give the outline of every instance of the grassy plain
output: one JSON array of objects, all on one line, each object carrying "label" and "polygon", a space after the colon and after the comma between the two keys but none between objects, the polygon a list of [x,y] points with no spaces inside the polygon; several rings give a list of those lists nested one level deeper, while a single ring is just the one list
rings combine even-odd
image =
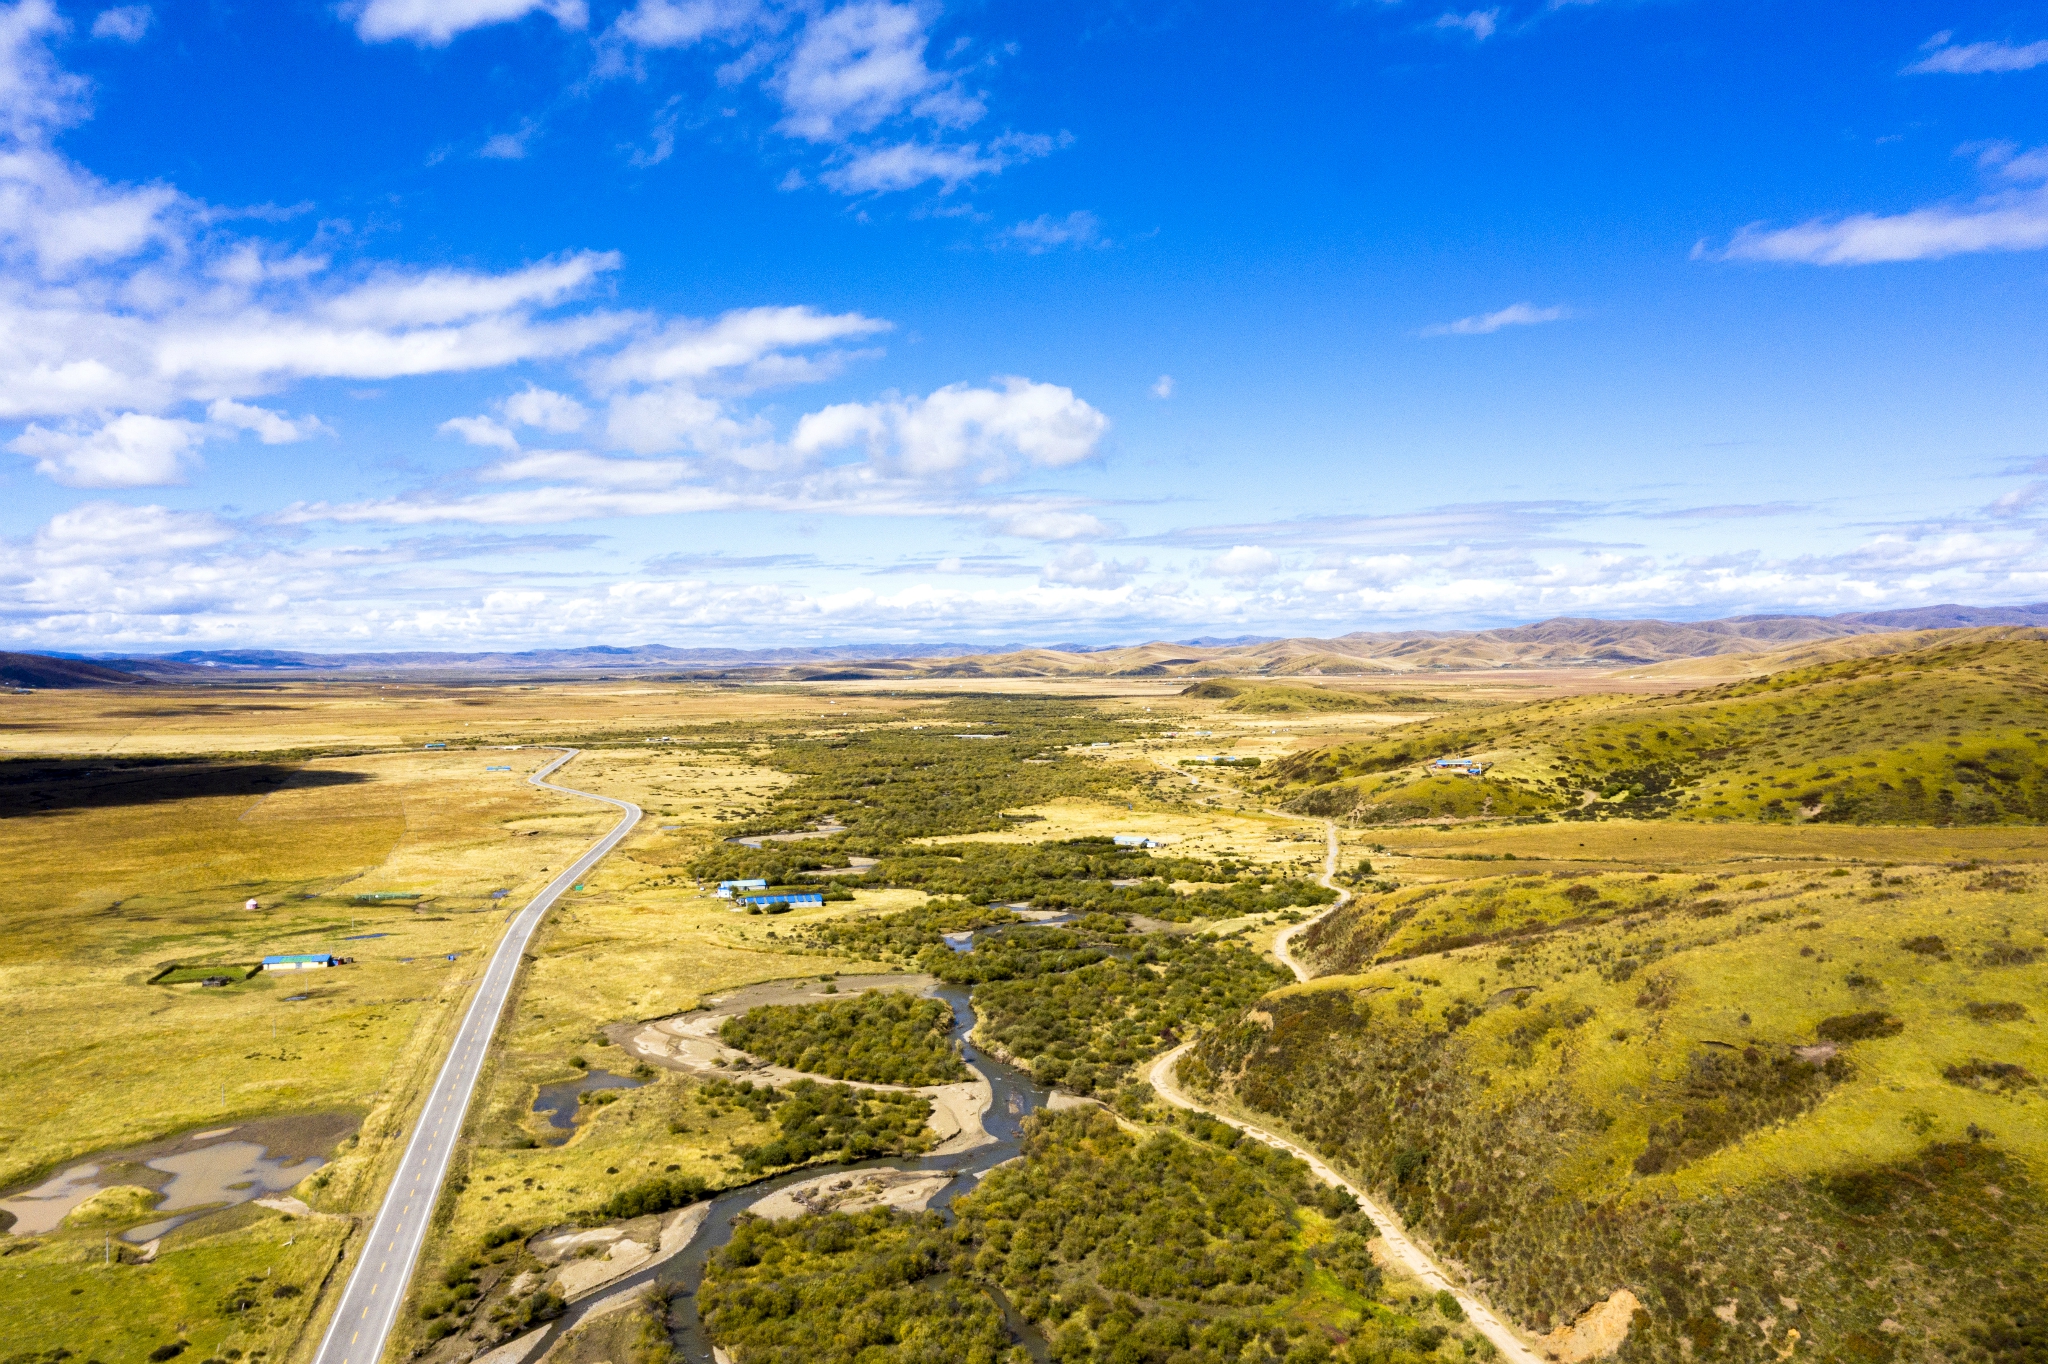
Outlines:
[{"label": "grassy plain", "polygon": [[[1375,773],[1273,788],[1275,772],[1315,775],[1416,735],[1426,746],[1510,703],[1571,736],[1604,779],[1610,743],[1672,746],[1628,708],[1692,705],[1678,685],[1550,676],[1429,679],[1421,706],[1324,710],[1311,698],[1181,697],[1154,683],[966,684],[785,686],[272,684],[0,697],[0,846],[16,875],[0,957],[0,997],[19,1021],[0,1083],[0,1187],[145,1139],[277,1113],[341,1109],[364,1115],[362,1132],[301,1195],[343,1219],[370,1211],[399,1132],[505,915],[610,822],[608,813],[521,781],[547,755],[482,747],[547,738],[587,747],[563,780],[641,802],[648,819],[543,926],[489,1067],[420,1283],[428,1295],[498,1227],[534,1228],[585,1216],[632,1183],[677,1174],[716,1187],[748,1178],[742,1152],[776,1136],[774,1123],[672,1075],[587,1106],[565,1144],[533,1109],[538,1087],[631,1065],[601,1030],[685,1010],[740,984],[879,966],[810,945],[814,926],[924,905],[924,890],[847,878],[855,898],[783,916],[738,915],[699,884],[727,835],[802,830],[832,815],[852,831],[790,845],[836,868],[871,838],[901,851],[1147,832],[1167,859],[1209,859],[1276,881],[1320,869],[1324,824],[1302,791],[1370,786]],[[1341,818],[1340,866],[1363,899],[1309,947],[1346,975],[1272,1000],[1326,1056],[1422,1068],[1444,1087],[1375,1128],[1382,1100],[1324,1072],[1296,1076],[1299,1104],[1268,1109],[1392,1194],[1425,1234],[1479,1270],[1525,1325],[1553,1324],[1621,1282],[1660,1284],[1651,1230],[1587,1241],[1521,1198],[1542,1187],[1612,1213],[1713,1205],[1713,1236],[1768,1238],[1763,1209],[1795,1211],[1789,1245],[1825,1226],[1861,1275],[1912,1284],[1886,1296],[1836,1277],[1817,1290],[1904,1332],[1780,1305],[1772,1352],[1794,1320],[1825,1357],[1868,1364],[1973,1340],[1956,1296],[1866,1252],[1857,1235],[1922,1236],[1885,1197],[1846,1213],[1831,1180],[1927,1181],[1952,1203],[1943,1150],[2029,1211],[2044,1167],[2042,1014],[2043,841],[2035,824],[1863,825],[1768,815],[1761,780],[1736,820],[1629,817],[1686,812],[1687,783],[1649,809],[1624,785],[1586,817],[1530,823],[1436,809],[1425,823]],[[176,1321],[193,1347],[304,1355],[349,1225],[243,1208],[181,1228],[150,1266],[89,1264],[100,1228],[66,1229],[0,1257],[0,1295],[51,1341],[121,1364]],[[1747,682],[1711,703],[1755,750],[1817,763],[1843,733],[1881,756],[1894,740],[1952,775],[1961,759],[1993,764],[1979,793],[2033,789],[1999,754],[2031,744],[2029,658],[1952,651],[1884,675],[1899,659],[1835,661],[1789,686]],[[1702,1089],[1696,1054],[1816,1042],[1822,1020],[1876,1011],[1900,1028],[1839,1046],[1846,1072],[1771,1109]],[[1672,1357],[1681,1336],[1703,1350],[1725,1303],[1760,1342],[1765,1280],[1725,1247],[1714,1270],[1652,1299],[1629,1358]],[[148,985],[164,964],[235,963],[291,949],[343,950],[357,965],[303,981]],[[895,763],[934,730],[997,729],[1006,715],[1072,741],[930,768]],[[294,1236],[291,1281],[305,1288],[228,1327],[236,1285]],[[2043,1263],[2035,1241],[1984,1229],[1975,1193],[1954,1214],[2021,1268]],[[1692,1143],[1675,1168],[1636,1173],[1654,1127]],[[1480,1236],[1465,1179],[1526,1220]],[[1261,950],[1282,916],[1206,923]],[[1527,776],[1567,816],[1584,800],[1545,765]],[[1360,1000],[1371,1024],[1324,1020],[1300,1000]],[[850,775],[877,753],[911,803]],[[1967,1288],[1986,1261],[1958,1245],[1943,1271]],[[1183,758],[1260,756],[1258,768],[1189,769]],[[398,1348],[423,1344],[429,1324],[413,1313]],[[1216,1057],[1225,1088],[1258,1078]],[[356,895],[400,890],[423,901],[357,901]],[[1349,1120],[1316,1105],[1342,1090]]]},{"label": "grassy plain", "polygon": [[[746,745],[756,726],[840,722],[841,705],[802,695],[735,696],[717,689],[332,686],[296,685],[9,695],[0,732],[0,850],[12,872],[0,966],[0,999],[15,1021],[0,1082],[0,1188],[18,1186],[97,1153],[277,1113],[347,1110],[363,1123],[321,1174],[295,1191],[317,1207],[349,1218],[372,1211],[400,1135],[506,916],[611,822],[598,806],[528,787],[522,777],[554,755],[481,747],[530,737],[634,744],[590,764],[653,774],[645,832],[605,870],[669,881],[675,902],[697,898],[669,861],[686,831],[747,813],[785,778],[740,761],[686,788],[644,763],[671,729]],[[181,1325],[189,1342],[274,1353],[317,1317],[349,1223],[300,1224],[293,1251],[330,1257],[297,1298],[275,1300],[263,1318],[229,1311],[222,1274],[275,1243],[250,1208],[206,1217],[169,1234],[153,1264],[96,1266],[106,1229],[96,1225],[13,1242],[4,1261],[7,1314],[38,1322],[39,1339],[115,1361],[141,1355],[125,1346]],[[804,970],[706,901],[687,929],[601,895],[591,893],[556,915],[536,955],[558,963],[528,982],[522,1033],[503,1057],[525,1098],[504,1101],[528,1125],[535,1079],[560,1077],[600,1024],[719,986]],[[333,951],[355,964],[293,979],[260,974],[222,988],[148,982],[172,964],[246,964],[285,951]],[[605,1131],[639,1147],[668,1121],[636,1131],[634,1102],[601,1109]],[[720,1144],[766,1136],[745,1122],[716,1120]],[[71,1292],[87,1271],[100,1275],[93,1294]],[[420,898],[361,900],[403,891]]]}]

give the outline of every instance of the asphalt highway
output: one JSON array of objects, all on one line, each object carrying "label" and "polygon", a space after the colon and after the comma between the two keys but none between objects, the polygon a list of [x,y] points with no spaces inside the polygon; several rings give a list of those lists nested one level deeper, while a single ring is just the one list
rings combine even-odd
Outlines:
[{"label": "asphalt highway", "polygon": [[559,895],[580,880],[632,830],[643,812],[632,803],[552,784],[544,779],[580,752],[571,749],[527,779],[535,786],[612,805],[624,813],[619,823],[550,884],[514,917],[494,952],[441,1071],[432,1086],[401,1163],[316,1356],[316,1364],[378,1364],[403,1302],[478,1076],[530,938]]}]

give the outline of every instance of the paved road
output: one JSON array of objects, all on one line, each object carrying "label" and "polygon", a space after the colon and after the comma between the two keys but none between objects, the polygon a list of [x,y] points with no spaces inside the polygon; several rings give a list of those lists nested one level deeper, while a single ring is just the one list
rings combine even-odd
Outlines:
[{"label": "paved road", "polygon": [[1298,982],[1306,983],[1311,977],[1310,971],[1290,953],[1290,944],[1294,937],[1328,915],[1342,908],[1353,897],[1351,892],[1335,885],[1334,880],[1339,852],[1338,834],[1334,821],[1329,821],[1326,826],[1327,850],[1324,873],[1319,879],[1320,884],[1338,892],[1338,898],[1323,911],[1301,923],[1290,926],[1276,936],[1273,946],[1274,955],[1295,974]]},{"label": "paved road", "polygon": [[475,1084],[528,943],[544,915],[562,892],[586,875],[636,825],[642,813],[638,805],[549,783],[544,779],[579,753],[571,749],[527,779],[535,786],[612,805],[623,812],[622,820],[514,917],[493,955],[443,1067],[433,1085],[400,1166],[316,1357],[316,1364],[378,1364],[404,1299]]}]

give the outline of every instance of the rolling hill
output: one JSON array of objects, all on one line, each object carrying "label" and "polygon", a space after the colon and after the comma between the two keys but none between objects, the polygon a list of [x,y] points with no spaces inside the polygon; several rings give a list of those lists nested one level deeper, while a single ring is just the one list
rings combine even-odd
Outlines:
[{"label": "rolling hill", "polygon": [[[1674,695],[1575,697],[1451,714],[1398,727],[1382,736],[1291,756],[1277,765],[1267,792],[1300,813],[1346,816],[1362,822],[1473,816],[1662,817],[1715,820],[1970,824],[2048,822],[2048,631],[1996,629],[1937,633],[1919,648],[1815,663]],[[1431,775],[1423,765],[1448,753],[1488,763],[1484,777]]]}]

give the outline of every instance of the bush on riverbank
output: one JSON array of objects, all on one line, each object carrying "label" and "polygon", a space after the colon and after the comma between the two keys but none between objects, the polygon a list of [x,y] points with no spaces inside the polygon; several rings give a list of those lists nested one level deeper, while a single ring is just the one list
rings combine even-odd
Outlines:
[{"label": "bush on riverbank", "polygon": [[906,1215],[878,1209],[859,1215],[828,1214],[783,1221],[741,1218],[729,1243],[709,1258],[697,1304],[708,1336],[743,1364],[1028,1364],[1028,1353],[1009,1345],[1001,1313],[987,1293],[958,1273],[962,1256],[955,1238],[935,1214]]},{"label": "bush on riverbank", "polygon": [[951,1083],[972,1077],[954,1050],[947,1032],[953,1021],[951,1009],[943,1000],[917,997],[903,991],[869,991],[848,999],[815,1004],[759,1006],[722,1024],[720,1037],[726,1044],[781,1066],[843,1080],[904,1085]]}]

